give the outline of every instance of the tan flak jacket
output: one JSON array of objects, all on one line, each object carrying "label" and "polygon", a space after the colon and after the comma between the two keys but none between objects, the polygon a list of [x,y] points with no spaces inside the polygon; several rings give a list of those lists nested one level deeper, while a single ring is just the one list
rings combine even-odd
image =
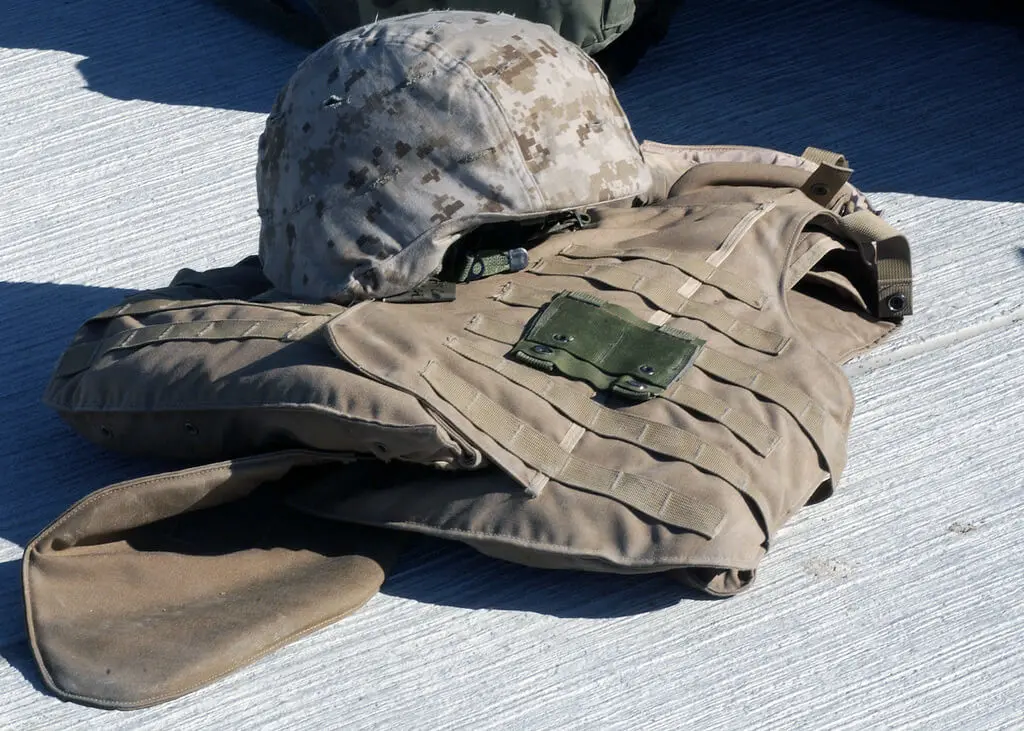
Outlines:
[{"label": "tan flak jacket", "polygon": [[777,530],[803,505],[829,496],[843,471],[854,397],[840,364],[878,342],[912,307],[907,241],[868,209],[841,157],[811,149],[801,157],[752,148],[681,148],[647,143],[643,150],[660,176],[658,197],[644,206],[599,208],[529,249],[527,267],[451,286],[454,296],[340,305],[286,301],[269,288],[255,259],[211,272],[182,271],[169,288],[138,294],[87,321],[56,367],[45,398],[78,432],[107,448],[211,464],[115,485],[85,498],[45,529],[25,550],[24,589],[31,643],[46,682],[60,697],[107,707],[134,708],[180,696],[358,608],[377,591],[406,531],[459,540],[498,558],[540,567],[626,573],[659,572],[713,595],[729,596],[749,585]]}]

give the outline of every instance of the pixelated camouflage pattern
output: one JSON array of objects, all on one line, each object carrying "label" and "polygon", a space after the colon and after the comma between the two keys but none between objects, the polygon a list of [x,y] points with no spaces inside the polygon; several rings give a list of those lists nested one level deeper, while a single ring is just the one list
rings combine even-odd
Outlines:
[{"label": "pixelated camouflage pattern", "polygon": [[438,269],[445,249],[460,235],[485,222],[526,219],[650,194],[653,179],[625,115],[603,73],[588,56],[547,27],[509,16],[472,12],[447,11],[404,16],[369,25],[334,39],[304,61],[279,95],[260,140],[256,182],[261,220],[260,255],[266,275],[278,288],[294,296],[343,302],[398,294],[419,284]]}]

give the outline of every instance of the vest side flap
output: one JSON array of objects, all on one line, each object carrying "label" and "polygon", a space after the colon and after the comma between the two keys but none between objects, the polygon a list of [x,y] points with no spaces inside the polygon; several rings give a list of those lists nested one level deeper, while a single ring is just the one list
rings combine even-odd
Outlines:
[{"label": "vest side flap", "polygon": [[319,334],[324,323],[344,308],[295,302],[251,302],[239,300],[166,299],[162,290],[151,297],[137,297],[90,319],[61,357],[43,399],[82,435],[103,447],[140,454],[202,461],[220,459],[288,447],[358,451],[428,463],[456,461],[459,449],[415,400],[364,377],[340,362]]},{"label": "vest side flap", "polygon": [[375,488],[352,496],[336,489],[329,475],[313,478],[287,500],[292,507],[329,519],[394,528],[462,542],[490,556],[538,568],[630,573],[654,572],[682,566],[729,567],[750,573],[765,553],[756,540],[750,542],[742,527],[729,522],[714,541],[641,516],[623,504],[600,495],[551,482],[537,498],[530,498],[513,478],[495,467],[461,472],[442,471],[411,465],[396,479],[396,464],[368,463],[369,474],[362,480]]},{"label": "vest side flap", "polygon": [[783,282],[788,312],[793,324],[809,338],[813,334],[814,347],[832,362],[840,364],[875,345],[895,327],[895,321],[878,318],[875,312],[879,296],[878,282],[872,263],[865,259],[861,246],[847,236],[841,221],[824,214],[816,217],[809,217],[787,257]]},{"label": "vest side flap", "polygon": [[305,482],[306,471],[331,474],[336,491],[345,490],[345,464],[352,456],[294,450],[205,466],[120,483],[91,494],[68,510],[27,545],[23,561],[23,584],[29,639],[44,681],[59,697],[108,708],[139,708],[174,698],[211,682],[302,635],[351,613],[376,593],[400,547],[399,538],[389,532],[352,526],[340,531],[337,524],[296,513],[282,520],[282,497]]}]

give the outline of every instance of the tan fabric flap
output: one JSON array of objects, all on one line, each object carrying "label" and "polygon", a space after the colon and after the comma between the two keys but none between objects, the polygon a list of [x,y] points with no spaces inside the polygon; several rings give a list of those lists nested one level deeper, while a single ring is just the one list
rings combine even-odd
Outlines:
[{"label": "tan fabric flap", "polygon": [[45,683],[60,697],[103,707],[138,708],[174,698],[217,679],[292,640],[354,611],[376,593],[400,547],[398,536],[387,531],[336,524],[293,512],[282,520],[282,497],[302,482],[301,469],[335,470],[339,492],[344,488],[346,454],[327,454],[295,450],[275,453],[124,482],[99,491],[78,502],[27,546],[23,562],[24,595],[30,642]]}]

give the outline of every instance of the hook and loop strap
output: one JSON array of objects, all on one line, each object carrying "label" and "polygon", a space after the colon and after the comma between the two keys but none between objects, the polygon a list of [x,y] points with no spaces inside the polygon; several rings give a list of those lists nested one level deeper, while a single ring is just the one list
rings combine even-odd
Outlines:
[{"label": "hook and loop strap", "polygon": [[868,254],[873,254],[873,268],[876,278],[876,316],[885,319],[899,319],[912,313],[912,271],[910,247],[906,238],[897,229],[869,210],[861,210],[839,218],[842,226],[847,235],[862,247],[869,247]]}]

